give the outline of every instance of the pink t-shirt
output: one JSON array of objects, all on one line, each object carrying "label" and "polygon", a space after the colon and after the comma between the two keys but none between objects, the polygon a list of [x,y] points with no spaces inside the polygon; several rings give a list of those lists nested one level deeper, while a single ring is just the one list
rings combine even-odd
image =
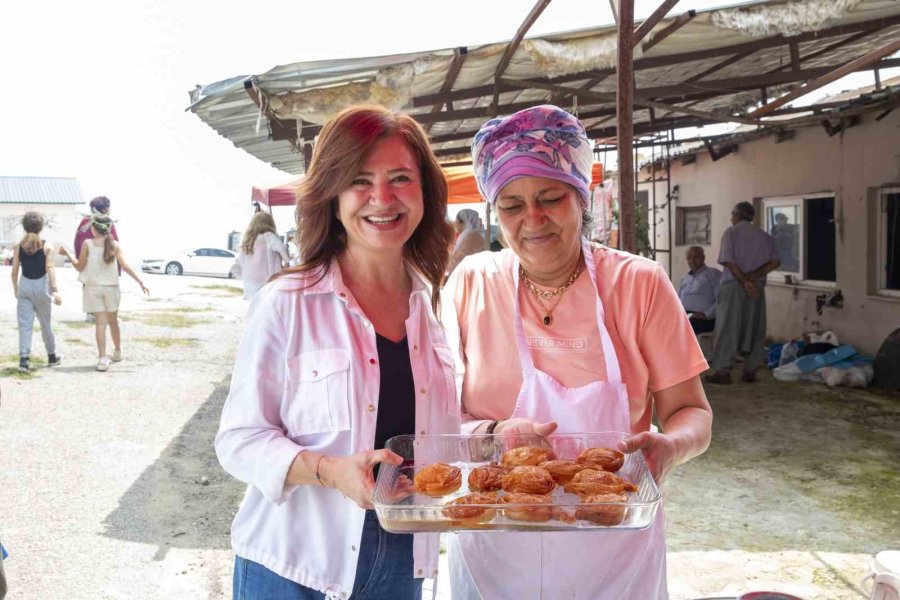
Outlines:
[{"label": "pink t-shirt", "polygon": [[[649,259],[594,245],[597,282],[605,313],[604,321],[614,345],[628,393],[633,431],[648,430],[652,415],[651,393],[682,383],[709,368],[675,290],[661,266]],[[450,330],[451,344],[458,324],[461,357],[463,420],[502,419],[511,416],[523,381],[514,328],[514,286],[512,272],[515,257],[509,249],[498,253],[481,253],[467,258],[452,274],[444,291],[444,322]],[[600,337],[596,324],[595,293],[586,270],[561,298],[549,327],[542,323],[543,314],[534,295],[521,285],[517,293],[522,307],[525,333],[536,366],[570,388],[607,378]]]}]

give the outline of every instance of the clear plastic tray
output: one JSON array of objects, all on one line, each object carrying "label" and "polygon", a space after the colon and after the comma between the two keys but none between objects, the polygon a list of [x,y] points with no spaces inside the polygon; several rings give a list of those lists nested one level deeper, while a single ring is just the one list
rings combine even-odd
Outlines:
[{"label": "clear plastic tray", "polygon": [[[638,530],[647,528],[653,521],[660,499],[660,493],[641,452],[627,454],[623,466],[615,473],[637,486],[638,492],[627,493],[628,502],[583,504],[579,496],[567,493],[559,485],[551,495],[554,517],[541,523],[511,519],[504,512],[512,507],[508,504],[461,504],[453,506],[495,509],[495,516],[482,524],[456,519],[445,514],[444,509],[455,499],[470,493],[467,482],[469,473],[473,468],[500,461],[505,451],[522,446],[542,446],[551,448],[558,459],[574,460],[582,450],[594,447],[616,448],[626,435],[620,432],[602,432],[551,436],[546,438],[517,435],[470,435],[398,436],[388,440],[386,447],[405,459],[401,465],[381,464],[373,496],[373,503],[382,528],[397,533],[455,531],[561,531]],[[434,462],[443,462],[462,469],[462,487],[457,491],[442,497],[430,497],[408,489],[418,470]],[[602,525],[575,517],[576,507],[609,507],[610,511],[624,506],[624,518],[617,525]],[[546,504],[514,504],[514,509],[547,508]]]}]

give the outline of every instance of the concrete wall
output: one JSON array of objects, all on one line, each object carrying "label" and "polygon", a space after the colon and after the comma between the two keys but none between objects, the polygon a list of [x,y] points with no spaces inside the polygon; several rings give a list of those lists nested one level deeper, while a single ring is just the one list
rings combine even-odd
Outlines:
[{"label": "concrete wall", "polygon": [[[862,123],[830,138],[820,126],[798,130],[794,139],[777,144],[772,136],[740,144],[738,151],[714,163],[706,152],[698,155],[695,164],[682,165],[678,158],[671,163],[671,184],[679,186],[679,194],[671,212],[674,221],[676,207],[711,205],[711,244],[705,247],[708,264],[716,264],[721,236],[730,223],[730,210],[737,202],[769,197],[800,195],[823,191],[835,193],[836,259],[836,284],[832,289],[840,289],[844,297],[844,309],[826,308],[821,316],[816,314],[814,296],[828,290],[804,285],[787,285],[783,282],[771,282],[767,289],[768,336],[780,342],[809,331],[833,329],[842,341],[853,345],[863,352],[874,354],[888,333],[900,326],[900,297],[877,296],[873,283],[877,267],[873,252],[876,237],[872,189],[891,184],[900,185],[900,109],[876,122],[877,112],[863,115]],[[674,246],[670,276],[676,284],[688,270],[685,258],[686,247]],[[657,213],[664,223],[657,225],[657,247],[669,248],[667,212],[664,208]],[[666,183],[657,183],[657,205],[666,202]],[[658,261],[668,268],[667,254],[657,254]],[[649,180],[649,172],[646,168],[639,174],[639,181]],[[640,187],[649,189],[650,183],[642,183]],[[663,169],[656,177],[666,176]]]},{"label": "concrete wall", "polygon": [[[58,247],[60,243],[65,244],[71,251],[76,229],[83,215],[79,210],[80,205],[46,204],[6,204],[0,203],[0,219],[14,218],[18,221],[26,212],[33,211],[41,213],[45,218],[45,227],[41,234],[42,238]],[[11,243],[18,243],[24,234],[20,224],[15,229],[14,237]],[[56,265],[62,265],[63,258],[57,255],[56,260]],[[3,240],[5,246],[7,240]]]}]

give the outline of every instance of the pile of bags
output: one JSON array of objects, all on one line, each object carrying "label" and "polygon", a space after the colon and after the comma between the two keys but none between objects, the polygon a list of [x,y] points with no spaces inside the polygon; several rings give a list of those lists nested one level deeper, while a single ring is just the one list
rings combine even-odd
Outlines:
[{"label": "pile of bags", "polygon": [[843,386],[847,387],[864,388],[873,382],[874,375],[873,358],[859,354],[857,350],[849,345],[840,345],[837,336],[831,330],[820,334],[814,333],[805,335],[803,340],[793,340],[785,344],[771,347],[769,355],[769,367],[773,369],[773,376],[780,381],[807,381],[826,384],[831,387]]}]

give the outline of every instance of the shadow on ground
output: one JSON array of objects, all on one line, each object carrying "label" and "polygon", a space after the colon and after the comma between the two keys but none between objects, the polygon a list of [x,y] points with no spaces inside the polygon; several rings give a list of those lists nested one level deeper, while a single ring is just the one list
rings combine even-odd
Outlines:
[{"label": "shadow on ground", "polygon": [[231,521],[245,489],[244,485],[231,477],[222,470],[215,455],[213,441],[218,428],[221,410],[229,389],[230,375],[217,384],[213,392],[166,448],[158,460],[141,474],[121,498],[117,509],[108,515],[104,521],[106,536],[122,540],[156,545],[158,549],[155,559],[162,560],[169,548],[230,549],[229,533]]},{"label": "shadow on ground", "polygon": [[823,384],[779,382],[763,371],[757,383],[705,387],[714,412],[713,443],[705,454],[675,469],[668,481],[667,516],[669,551],[741,550],[754,552],[788,550],[869,553],[896,546],[900,528],[900,396],[845,388],[829,388]]}]

